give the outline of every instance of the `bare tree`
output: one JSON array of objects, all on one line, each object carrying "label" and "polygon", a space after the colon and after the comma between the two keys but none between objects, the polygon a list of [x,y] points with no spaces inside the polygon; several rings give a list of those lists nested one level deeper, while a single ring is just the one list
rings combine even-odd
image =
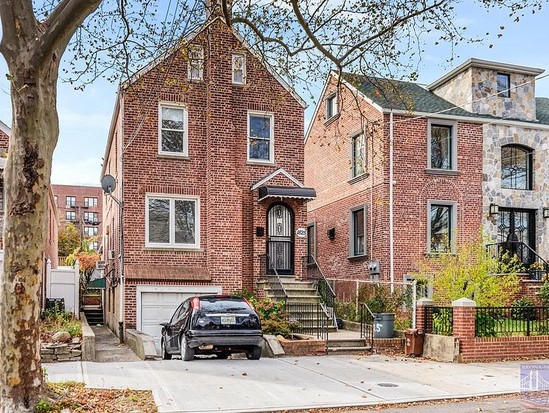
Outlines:
[{"label": "bare tree", "polygon": [[[12,132],[5,174],[4,270],[0,280],[0,412],[30,412],[41,395],[42,379],[39,350],[39,294],[42,275],[42,251],[46,230],[46,202],[51,173],[52,155],[58,139],[57,88],[61,60],[65,56],[68,62],[60,76],[82,87],[100,75],[113,80],[130,77],[143,62],[156,59],[176,45],[179,40],[204,20],[204,4],[197,0],[182,0],[166,3],[159,0],[0,0],[2,35],[0,51],[8,64],[12,105]],[[248,41],[265,59],[294,84],[323,77],[330,68],[385,75],[395,71],[412,77],[422,49],[422,35],[437,33],[437,41],[455,43],[461,41],[479,41],[463,36],[464,28],[454,26],[454,2],[449,0],[261,0],[211,0],[218,4],[228,24],[236,26]],[[527,9],[535,10],[541,5],[539,1],[479,0],[478,5],[485,7],[506,7],[517,17]]]}]

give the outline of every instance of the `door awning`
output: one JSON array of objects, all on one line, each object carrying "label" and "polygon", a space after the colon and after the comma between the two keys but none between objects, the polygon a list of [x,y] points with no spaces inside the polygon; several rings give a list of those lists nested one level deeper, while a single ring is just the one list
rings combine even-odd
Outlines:
[{"label": "door awning", "polygon": [[100,278],[93,280],[88,283],[88,289],[105,289],[106,287],[106,279],[104,278]]},{"label": "door awning", "polygon": [[265,199],[270,197],[285,198],[293,198],[310,200],[316,198],[316,192],[314,188],[296,187],[265,186],[263,186],[258,188],[259,194],[258,201],[261,201]]}]

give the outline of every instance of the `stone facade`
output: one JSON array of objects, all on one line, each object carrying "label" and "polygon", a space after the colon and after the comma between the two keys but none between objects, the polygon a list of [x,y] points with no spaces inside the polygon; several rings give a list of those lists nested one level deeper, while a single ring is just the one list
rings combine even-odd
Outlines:
[{"label": "stone facade", "polygon": [[[204,51],[203,80],[187,80],[188,60],[185,48],[175,51],[155,65],[148,67],[121,90],[115,111],[102,174],[114,175],[118,184],[113,195],[124,202],[124,229],[125,319],[127,327],[140,329],[138,324],[139,286],[159,286],[165,289],[204,286],[220,287],[225,294],[245,289],[253,292],[261,271],[259,256],[266,253],[267,212],[271,206],[281,202],[291,210],[295,229],[306,227],[306,208],[304,199],[271,198],[258,202],[258,190],[251,189],[254,184],[282,169],[297,181],[304,181],[303,150],[303,104],[249,50],[220,18],[203,27],[192,41],[193,46],[201,45]],[[162,248],[146,246],[146,198],[148,194],[189,196],[199,200],[199,240],[197,248]],[[158,115],[159,101],[186,107],[188,119],[188,156],[171,156],[159,153],[159,132]],[[247,159],[248,115],[250,111],[273,114],[274,162],[254,163]],[[105,250],[114,250],[117,257],[119,252],[119,211],[115,201],[105,198]],[[119,287],[106,290],[107,324],[117,332],[119,300]],[[244,85],[232,84],[232,53],[246,57],[246,81]],[[294,237],[295,278],[301,276],[300,258],[306,253],[306,238]],[[296,187],[296,183],[283,174],[275,174],[264,185]],[[118,273],[119,261],[107,260],[107,271]]]}]

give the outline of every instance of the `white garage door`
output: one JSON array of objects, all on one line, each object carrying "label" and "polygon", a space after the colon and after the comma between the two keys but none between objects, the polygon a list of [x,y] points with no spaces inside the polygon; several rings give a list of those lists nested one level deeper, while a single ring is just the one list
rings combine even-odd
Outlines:
[{"label": "white garage door", "polygon": [[176,309],[182,301],[191,296],[198,294],[210,294],[221,293],[221,287],[203,286],[173,287],[175,286],[157,286],[153,287],[147,286],[142,286],[137,288],[137,302],[138,306],[137,329],[142,332],[154,337],[157,350],[158,352],[160,348],[161,327],[159,323],[168,322]]}]

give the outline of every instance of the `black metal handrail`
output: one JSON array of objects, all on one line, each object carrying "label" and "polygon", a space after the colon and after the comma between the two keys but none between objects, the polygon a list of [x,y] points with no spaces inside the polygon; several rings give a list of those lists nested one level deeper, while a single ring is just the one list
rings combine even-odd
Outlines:
[{"label": "black metal handrail", "polygon": [[319,339],[328,340],[328,335],[329,319],[323,308],[319,303],[303,302],[286,302],[284,308],[290,322],[297,322],[296,332],[314,336]]},{"label": "black metal handrail", "polygon": [[375,317],[373,313],[370,309],[365,303],[361,303],[359,307],[360,327],[360,337],[364,339],[369,342],[372,352],[374,348],[374,323]]},{"label": "black metal handrail", "polygon": [[512,306],[510,307],[477,307],[475,311],[475,336],[480,337],[517,336],[549,335],[549,307],[523,306]]},{"label": "black metal handrail", "polygon": [[529,274],[531,279],[536,280],[541,280],[545,276],[549,276],[549,263],[544,259],[533,249],[528,245],[521,241],[508,241],[496,243],[487,244],[486,249],[491,253],[492,257],[504,257],[506,253],[510,257],[516,257],[525,266],[524,271]]},{"label": "black metal handrail", "polygon": [[330,284],[324,275],[319,265],[314,256],[308,255],[303,257],[303,279],[312,281],[324,304],[328,307],[333,309],[335,306],[336,295]]},{"label": "black metal handrail", "polygon": [[[261,278],[265,279],[268,283],[270,288],[272,291],[276,301],[282,301],[286,302],[288,295],[286,291],[279,275],[275,267],[271,258],[268,254],[264,254],[260,256]],[[269,266],[273,273],[269,273],[268,268]]]}]

